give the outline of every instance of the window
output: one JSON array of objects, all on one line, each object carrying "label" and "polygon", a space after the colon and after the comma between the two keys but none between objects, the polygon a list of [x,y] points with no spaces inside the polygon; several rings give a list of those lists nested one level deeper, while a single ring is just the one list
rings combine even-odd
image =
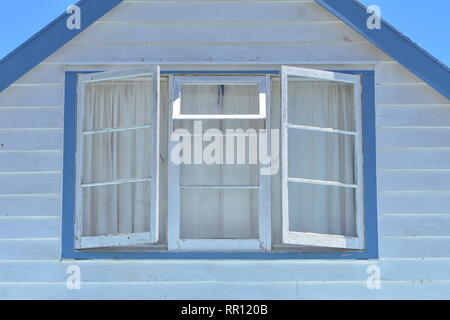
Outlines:
[{"label": "window", "polygon": [[[375,173],[366,171],[369,165],[374,171],[374,163],[365,151],[374,146],[363,147],[373,135],[372,128],[363,121],[361,77],[357,71],[352,74],[282,66],[280,72],[233,72],[232,77],[226,72],[203,73],[166,71],[161,74],[157,65],[140,68],[115,71],[68,74],[66,82],[66,131],[71,124],[69,117],[70,81],[75,80],[76,96],[73,109],[76,113],[74,144],[71,148],[69,132],[65,137],[64,208],[74,207],[72,218],[64,218],[67,223],[63,230],[72,230],[72,238],[62,238],[72,257],[87,256],[96,252],[114,252],[118,256],[127,252],[155,254],[174,253],[175,257],[192,252],[221,253],[265,253],[276,258],[286,252],[299,254],[329,252],[364,253],[374,245],[366,240],[376,235],[376,225],[367,225],[367,216],[374,224],[374,201],[367,201],[369,194],[376,195],[373,180]],[[67,168],[72,164],[75,170],[71,181]],[[368,108],[364,117],[368,119],[372,111]],[[67,190],[74,187],[73,198]],[[366,81],[363,88],[368,88],[370,82]]]},{"label": "window", "polygon": [[[261,175],[261,169],[257,161],[250,161],[250,151],[238,147],[239,139],[244,143],[248,140],[248,145],[257,138],[257,129],[269,129],[270,103],[268,99],[268,79],[264,77],[181,77],[174,77],[174,89],[171,101],[173,113],[169,125],[169,131],[172,135],[178,131],[185,133],[183,139],[198,140],[197,150],[193,150],[191,158],[181,164],[176,164],[172,153],[172,159],[169,163],[169,204],[168,250],[270,250],[270,200],[270,177]],[[204,159],[208,146],[214,145],[214,159]],[[223,133],[235,129],[241,130],[240,137],[229,134],[223,137]],[[170,150],[174,150],[177,136],[172,139]],[[184,152],[192,146],[191,142]],[[247,159],[237,160],[241,156]],[[210,137],[207,132],[214,132]]]},{"label": "window", "polygon": [[282,162],[282,189],[283,242],[293,244],[354,249],[362,249],[364,245],[362,171],[362,146],[360,78],[358,76],[290,67],[282,67]]},{"label": "window", "polygon": [[77,171],[77,193],[75,229],[75,247],[80,249],[98,247],[132,245],[147,243],[154,243],[158,241],[158,164],[159,144],[158,133],[159,111],[159,76],[157,68],[145,68],[125,71],[98,73],[79,76],[78,86]]}]

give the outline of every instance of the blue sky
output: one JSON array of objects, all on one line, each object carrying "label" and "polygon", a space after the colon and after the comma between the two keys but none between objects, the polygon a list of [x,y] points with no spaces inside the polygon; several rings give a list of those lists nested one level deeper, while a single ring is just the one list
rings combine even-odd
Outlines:
[{"label": "blue sky", "polygon": [[[367,6],[374,4],[380,6],[383,18],[441,61],[450,66],[450,0],[359,0]],[[2,58],[51,21],[61,13],[70,5],[76,2],[75,0],[1,0],[0,5],[0,58]]]}]

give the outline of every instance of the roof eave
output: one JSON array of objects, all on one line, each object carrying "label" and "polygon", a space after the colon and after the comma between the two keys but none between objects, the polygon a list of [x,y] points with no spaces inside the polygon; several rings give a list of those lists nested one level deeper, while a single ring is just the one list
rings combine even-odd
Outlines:
[{"label": "roof eave", "polygon": [[436,90],[448,99],[450,99],[450,72],[448,67],[442,63],[386,22],[381,19],[381,29],[374,29],[372,30],[367,27],[367,20],[369,16],[367,12],[367,8],[356,0],[314,0],[363,36],[369,41],[402,65]]}]

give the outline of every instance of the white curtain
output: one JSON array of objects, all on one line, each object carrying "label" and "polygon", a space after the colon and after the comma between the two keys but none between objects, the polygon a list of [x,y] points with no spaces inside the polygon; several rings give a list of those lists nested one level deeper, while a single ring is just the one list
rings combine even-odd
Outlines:
[{"label": "white curtain", "polygon": [[[315,180],[322,180],[350,184],[356,184],[355,167],[355,136],[347,134],[313,131],[298,129],[288,129],[288,176],[292,178],[299,178]],[[351,187],[346,187],[294,182],[288,182],[289,198],[290,227],[291,231],[356,236],[355,219],[355,189]],[[338,129],[348,131],[355,131],[353,89],[351,84],[323,81],[309,81],[305,79],[290,78],[288,89],[288,121],[292,124],[314,127]]]},{"label": "white curtain", "polygon": [[[181,190],[181,239],[258,239],[258,209],[259,197],[257,189],[186,188]],[[187,85],[182,87],[181,114],[253,114],[259,112],[258,86],[212,85]],[[259,186],[259,169],[257,165],[218,164],[208,165],[191,164],[181,166],[180,175],[180,185],[200,186],[228,186],[245,185]],[[212,128],[220,129],[225,135],[226,129],[234,129],[263,128],[264,121],[258,120],[202,120],[202,131]],[[179,120],[174,124],[178,128],[184,128],[193,132],[193,120]],[[204,142],[204,147],[211,142]]]},{"label": "white curtain", "polygon": [[[152,96],[150,79],[131,79],[125,80],[94,82],[87,84],[85,94],[83,149],[83,169],[82,184],[110,183],[126,179],[146,179],[151,178],[151,128],[132,129],[136,127],[151,125]],[[119,184],[83,187],[83,236],[92,236],[149,231],[151,183],[147,182],[131,182]],[[123,131],[92,133],[101,129],[132,128]]]}]

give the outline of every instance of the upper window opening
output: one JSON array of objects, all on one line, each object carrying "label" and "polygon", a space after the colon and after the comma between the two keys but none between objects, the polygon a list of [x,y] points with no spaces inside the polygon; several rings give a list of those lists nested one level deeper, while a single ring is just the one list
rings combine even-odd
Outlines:
[{"label": "upper window opening", "polygon": [[248,118],[253,119],[266,117],[266,90],[267,86],[264,77],[228,77],[224,76],[220,77],[184,77],[180,76],[175,78],[174,89],[173,114],[173,119],[227,119],[238,118],[243,119]]}]

